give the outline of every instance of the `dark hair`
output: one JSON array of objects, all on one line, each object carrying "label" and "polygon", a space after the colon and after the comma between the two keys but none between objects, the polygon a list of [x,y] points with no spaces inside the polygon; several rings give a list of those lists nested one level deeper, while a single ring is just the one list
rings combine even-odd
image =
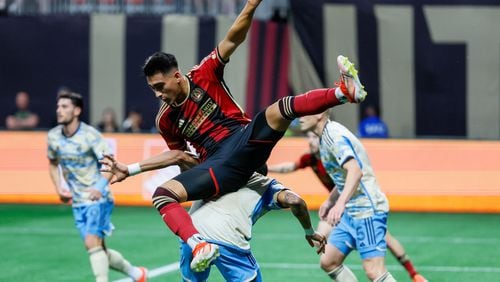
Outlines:
[{"label": "dark hair", "polygon": [[74,92],[60,92],[62,93],[58,94],[57,99],[58,100],[63,98],[70,99],[72,103],[75,107],[79,107],[83,112],[84,106],[82,95]]},{"label": "dark hair", "polygon": [[147,77],[154,75],[159,72],[163,73],[167,73],[174,68],[178,70],[178,64],[176,59],[174,55],[162,52],[157,52],[147,58],[142,68],[144,75]]}]

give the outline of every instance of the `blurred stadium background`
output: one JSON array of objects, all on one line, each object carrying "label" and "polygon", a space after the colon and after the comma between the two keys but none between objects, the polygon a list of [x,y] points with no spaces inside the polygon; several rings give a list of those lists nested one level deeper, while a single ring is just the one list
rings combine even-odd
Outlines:
[{"label": "blurred stadium background", "polygon": [[[264,0],[246,41],[231,58],[225,77],[235,98],[251,116],[278,98],[314,88],[331,86],[338,75],[335,59],[338,54],[346,55],[356,62],[369,95],[364,104],[336,107],[333,117],[356,133],[365,105],[378,105],[391,133],[391,139],[364,140],[383,190],[388,194],[393,212],[388,222],[392,233],[404,243],[417,268],[431,281],[500,281],[498,225],[500,217],[500,85],[500,0],[373,0],[298,0],[282,1]],[[0,131],[0,261],[0,281],[91,281],[87,259],[73,225],[70,207],[59,205],[49,178],[46,154],[46,130],[54,126],[55,96],[62,86],[84,94],[87,106],[82,119],[96,125],[104,108],[113,107],[120,122],[131,109],[142,113],[145,132],[152,128],[158,105],[144,81],[139,68],[147,56],[160,49],[177,55],[182,70],[186,71],[208,53],[225,33],[242,5],[242,1],[116,0],[0,0],[0,126],[4,130],[6,116],[13,111],[16,92],[25,91],[31,95],[31,109],[41,117],[38,129],[32,132]],[[174,168],[137,177],[114,187],[118,206],[113,214],[117,232],[109,241],[135,262],[154,268],[175,264],[178,255],[177,239],[166,230],[153,208],[132,206],[150,206],[149,195],[156,184],[177,173]],[[303,241],[300,229],[288,213],[275,213],[256,225],[254,244],[256,256],[262,265],[265,281],[327,281],[317,264],[318,260]],[[132,162],[164,150],[163,140],[156,134],[114,134],[105,134],[116,149],[119,160]],[[310,207],[316,208],[327,195],[311,171],[301,171],[288,175],[274,175],[306,198]],[[292,161],[307,149],[307,141],[301,137],[289,137],[280,142],[269,162]],[[401,282],[408,278],[394,259],[387,258],[391,270]],[[178,281],[179,275],[175,269],[156,277],[154,281]],[[363,280],[358,258],[353,254],[348,263]],[[157,240],[166,240],[160,251],[152,244]],[[222,281],[219,275],[213,281]]]}]

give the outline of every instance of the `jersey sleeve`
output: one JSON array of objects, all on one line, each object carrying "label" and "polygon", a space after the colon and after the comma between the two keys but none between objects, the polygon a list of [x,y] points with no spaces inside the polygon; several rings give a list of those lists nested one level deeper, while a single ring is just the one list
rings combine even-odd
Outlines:
[{"label": "jersey sleeve", "polygon": [[263,202],[263,206],[268,210],[279,210],[284,208],[279,205],[279,204],[277,199],[278,195],[281,191],[288,189],[287,188],[277,181],[273,180],[269,185],[268,189],[266,191],[263,195],[262,198]]},{"label": "jersey sleeve", "polygon": [[169,149],[172,150],[181,150],[183,151],[188,149],[186,141],[182,138],[178,136],[166,133],[162,133],[161,135],[166,143]]},{"label": "jersey sleeve", "polygon": [[54,138],[52,138],[50,132],[47,137],[47,156],[49,160],[55,160],[57,157],[56,145],[55,144]]},{"label": "jersey sleeve", "polygon": [[201,60],[202,61],[191,70],[196,71],[202,74],[210,79],[210,80],[219,81],[223,80],[224,70],[225,66],[228,61],[223,61],[218,52],[218,50],[216,47],[211,53]]},{"label": "jersey sleeve", "polygon": [[336,158],[341,167],[349,160],[356,157],[353,146],[350,140],[346,136],[342,135],[337,135],[333,138],[335,138],[335,146],[333,146]]},{"label": "jersey sleeve", "polygon": [[89,134],[88,133],[89,143],[90,145],[94,154],[97,158],[98,159],[102,159],[104,154],[111,154],[113,153],[106,139],[96,130],[91,130]]}]

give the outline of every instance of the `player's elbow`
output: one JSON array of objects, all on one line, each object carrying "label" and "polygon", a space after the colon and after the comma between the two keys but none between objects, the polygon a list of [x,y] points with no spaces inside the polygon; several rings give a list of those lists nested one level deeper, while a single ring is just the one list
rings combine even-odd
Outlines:
[{"label": "player's elbow", "polygon": [[301,197],[296,194],[292,192],[288,192],[285,198],[286,207],[287,206],[288,206],[293,209],[297,209],[298,208],[302,209],[303,208],[307,208],[306,203]]}]

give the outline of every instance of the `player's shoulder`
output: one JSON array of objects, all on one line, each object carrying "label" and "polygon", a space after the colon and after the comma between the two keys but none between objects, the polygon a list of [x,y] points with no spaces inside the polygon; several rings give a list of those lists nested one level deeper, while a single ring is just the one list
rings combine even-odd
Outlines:
[{"label": "player's shoulder", "polygon": [[207,74],[214,71],[214,68],[223,67],[224,67],[227,62],[228,64],[228,61],[224,61],[220,56],[217,49],[214,49],[206,56],[196,65],[191,68],[187,75],[189,78],[193,79],[197,76],[202,76],[203,74]]},{"label": "player's shoulder", "polygon": [[57,125],[48,131],[48,136],[49,140],[52,139],[56,139],[62,137],[62,131],[63,125]]},{"label": "player's shoulder", "polygon": [[84,122],[81,122],[80,125],[80,130],[83,134],[83,135],[89,139],[93,140],[103,138],[103,137],[100,131],[94,127]]}]

